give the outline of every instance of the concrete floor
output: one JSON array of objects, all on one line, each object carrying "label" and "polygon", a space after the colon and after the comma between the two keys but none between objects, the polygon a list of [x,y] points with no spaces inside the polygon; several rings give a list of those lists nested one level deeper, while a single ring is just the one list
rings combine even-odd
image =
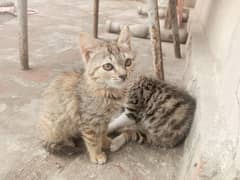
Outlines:
[{"label": "concrete floor", "polygon": [[[40,146],[36,137],[35,125],[38,119],[39,106],[41,99],[40,95],[43,89],[52,77],[61,72],[79,68],[81,59],[78,47],[78,35],[80,31],[92,32],[92,1],[66,0],[53,1],[43,0],[30,0],[29,7],[38,11],[40,13],[29,16],[29,47],[30,65],[32,69],[29,71],[21,71],[18,56],[18,48],[17,36],[18,28],[16,18],[12,18],[0,16],[0,120],[0,179],[9,180],[38,180],[42,179],[61,180],[75,179],[82,180],[88,179],[107,180],[171,180],[176,179],[176,171],[180,164],[180,160],[182,155],[182,146],[171,150],[167,150],[134,144],[129,144],[118,152],[109,154],[109,160],[107,164],[103,165],[95,165],[90,163],[85,152],[75,157],[59,157],[49,154]],[[143,5],[141,1],[125,0],[101,0],[100,21],[100,36],[106,38],[112,38],[117,36],[103,33],[103,24],[107,19],[111,19],[129,23],[143,23],[147,20],[138,16],[136,12],[137,6]],[[182,76],[184,68],[184,60],[176,60],[173,55],[173,51],[172,44],[163,43],[163,47],[166,79],[171,82],[181,84]],[[136,74],[143,73],[145,74],[152,73],[151,48],[149,40],[133,39],[133,45],[137,52],[137,63]]]}]

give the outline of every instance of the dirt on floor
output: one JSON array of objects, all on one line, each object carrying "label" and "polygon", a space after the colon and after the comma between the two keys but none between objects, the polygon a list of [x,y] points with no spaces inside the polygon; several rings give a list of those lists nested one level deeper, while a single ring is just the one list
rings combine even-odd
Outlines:
[{"label": "dirt on floor", "polygon": [[[145,145],[129,144],[119,151],[114,153],[109,153],[108,163],[104,165],[91,164],[85,151],[77,156],[55,156],[48,153],[40,146],[36,136],[36,123],[38,119],[39,106],[41,101],[41,93],[53,76],[65,71],[70,71],[74,69],[78,69],[81,65],[81,58],[78,45],[78,36],[80,31],[92,32],[93,1],[65,0],[52,1],[44,0],[31,0],[28,7],[37,11],[37,14],[29,15],[29,57],[31,70],[23,72],[20,68],[18,53],[18,25],[16,17],[11,17],[0,14],[0,110],[0,179],[7,180],[72,180],[76,179],[81,180],[93,179],[100,180],[171,180],[176,179],[177,168],[181,165],[182,147],[169,150],[151,147]],[[137,15],[137,7],[145,5],[141,1],[123,0],[119,1],[115,0],[100,0],[100,37],[105,38],[115,38],[118,36],[108,34],[104,32],[104,23],[108,19],[130,24],[137,23],[147,23],[147,19]],[[177,84],[181,86],[181,82],[184,69],[184,59],[175,59],[173,53],[173,44],[164,43],[163,47],[165,74],[167,81]],[[149,40],[139,39],[133,38],[133,46],[136,50],[137,54],[136,65],[137,63],[136,75],[143,74],[153,74],[152,66],[151,45]]]}]

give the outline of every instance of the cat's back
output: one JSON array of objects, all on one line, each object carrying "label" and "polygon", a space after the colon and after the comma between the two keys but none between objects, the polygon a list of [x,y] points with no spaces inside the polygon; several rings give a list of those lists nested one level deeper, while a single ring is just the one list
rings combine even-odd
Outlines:
[{"label": "cat's back", "polygon": [[44,95],[52,95],[65,92],[65,93],[69,92],[70,93],[75,91],[78,85],[82,75],[80,74],[82,73],[74,72],[66,72],[64,73],[63,73],[54,78],[52,82],[51,82],[47,88],[44,93]]},{"label": "cat's back", "polygon": [[[43,114],[63,114],[61,113],[66,112],[68,113],[68,111],[73,112],[77,111],[78,106],[79,102],[78,91],[79,85],[82,77],[81,73],[75,72],[66,72],[57,76],[51,81],[49,85],[43,93],[42,95],[43,97],[42,106],[43,104]],[[66,110],[67,107],[67,111]]]},{"label": "cat's back", "polygon": [[134,107],[138,106],[138,115],[136,114],[134,115],[138,116],[139,122],[141,129],[148,133],[148,139],[152,144],[164,147],[173,147],[179,143],[184,139],[190,128],[193,119],[195,108],[195,100],[187,92],[169,84],[165,82],[154,78],[148,77],[141,77],[140,80],[136,81],[132,87],[130,91],[130,95],[129,99],[138,103],[134,105]]},{"label": "cat's back", "polygon": [[81,74],[76,72],[67,72],[61,74],[57,76],[51,81],[49,85],[43,93],[42,105],[40,113],[40,118],[38,122],[38,130],[40,139],[45,142],[62,140],[66,137],[73,136],[77,130],[75,128],[77,123],[79,119],[79,99],[77,94],[78,86],[81,80]]},{"label": "cat's back", "polygon": [[179,106],[184,104],[188,104],[194,108],[195,108],[195,99],[191,96],[184,90],[180,88],[165,82],[152,77],[148,77],[142,76],[140,79],[135,82],[130,90],[130,98],[134,98],[138,97],[138,99],[143,102],[141,102],[142,108],[146,110],[156,103],[158,110],[161,105],[167,107],[165,108],[170,108],[174,106]]}]

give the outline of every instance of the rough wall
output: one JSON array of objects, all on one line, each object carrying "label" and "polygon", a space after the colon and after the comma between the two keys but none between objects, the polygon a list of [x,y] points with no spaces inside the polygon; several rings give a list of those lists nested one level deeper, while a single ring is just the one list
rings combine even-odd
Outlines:
[{"label": "rough wall", "polygon": [[240,179],[240,147],[239,143],[240,135],[240,8],[240,0],[231,0],[227,1],[221,0],[198,0],[194,11],[191,16],[189,29],[190,27],[191,37],[188,43],[188,55],[185,74],[185,81],[187,87],[197,99],[197,110],[191,133],[185,144],[184,156],[183,161],[183,165],[180,169],[179,180],[193,180],[202,179],[221,180]]}]

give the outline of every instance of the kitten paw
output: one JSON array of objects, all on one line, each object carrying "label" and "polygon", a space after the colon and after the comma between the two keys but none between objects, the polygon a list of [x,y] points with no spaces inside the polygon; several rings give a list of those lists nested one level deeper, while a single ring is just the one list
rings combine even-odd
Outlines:
[{"label": "kitten paw", "polygon": [[107,159],[107,157],[105,153],[103,152],[99,154],[94,157],[91,157],[91,161],[96,164],[102,164],[106,163]]},{"label": "kitten paw", "polygon": [[110,151],[113,152],[118,151],[126,142],[125,137],[124,139],[124,135],[120,135],[118,136],[112,140],[111,146],[110,147]]}]

